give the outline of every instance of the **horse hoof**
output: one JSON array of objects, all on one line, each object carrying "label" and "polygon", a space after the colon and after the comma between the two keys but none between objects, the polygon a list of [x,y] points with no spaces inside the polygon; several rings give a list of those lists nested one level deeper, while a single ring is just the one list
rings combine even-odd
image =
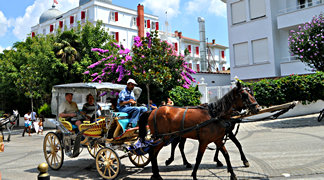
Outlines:
[{"label": "horse hoof", "polygon": [[161,176],[160,175],[156,176],[152,175],[150,179],[151,180],[163,180]]},{"label": "horse hoof", "polygon": [[186,166],[186,168],[192,168],[192,165],[189,163],[187,163]]},{"label": "horse hoof", "polygon": [[248,161],[243,161],[243,163],[245,167],[249,167],[250,165]]},{"label": "horse hoof", "polygon": [[219,160],[217,163],[217,167],[223,167],[223,165]]},{"label": "horse hoof", "polygon": [[237,180],[237,179],[236,175],[231,175],[231,178],[229,179],[233,180]]},{"label": "horse hoof", "polygon": [[166,166],[170,165],[173,161],[172,159],[169,159],[165,161]]}]

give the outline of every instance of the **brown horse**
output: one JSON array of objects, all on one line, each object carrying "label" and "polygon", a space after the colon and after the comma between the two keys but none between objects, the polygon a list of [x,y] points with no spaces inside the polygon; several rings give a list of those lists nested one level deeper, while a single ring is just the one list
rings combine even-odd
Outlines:
[{"label": "brown horse", "polygon": [[[193,131],[184,131],[176,133],[176,135],[186,138],[197,139],[199,142],[199,147],[194,168],[192,173],[193,179],[196,179],[196,173],[206,148],[209,143],[214,142],[220,149],[226,160],[228,170],[231,175],[231,179],[236,179],[236,176],[231,165],[228,153],[223,143],[223,139],[226,133],[226,127],[228,126],[228,122],[222,119],[229,119],[234,109],[238,109],[249,108],[254,114],[259,110],[259,106],[254,97],[237,82],[237,86],[227,93],[226,95],[216,102],[208,104],[208,109],[199,108],[191,109],[164,106],[150,112],[143,113],[138,123],[140,131],[138,136],[142,139],[144,139],[147,133],[146,126],[148,123],[151,132],[156,139],[160,137],[163,141],[151,149],[150,154],[153,175],[152,175],[151,179],[162,179],[159,173],[157,162],[157,155],[164,145],[172,141],[172,133],[178,131],[182,125],[186,130],[193,127],[197,127],[198,128],[189,129]],[[183,113],[187,111],[185,116]],[[181,119],[185,119],[184,123]],[[204,126],[200,126],[203,122]]]}]

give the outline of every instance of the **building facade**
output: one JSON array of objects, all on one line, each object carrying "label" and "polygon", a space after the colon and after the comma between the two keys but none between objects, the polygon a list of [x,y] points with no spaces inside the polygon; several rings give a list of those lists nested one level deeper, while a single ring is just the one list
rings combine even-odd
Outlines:
[{"label": "building facade", "polygon": [[[136,10],[129,9],[112,4],[112,0],[79,0],[79,6],[64,13],[60,12],[53,4],[52,8],[44,12],[39,19],[39,23],[31,28],[31,36],[35,36],[37,34],[42,34],[46,35],[51,33],[55,33],[58,28],[62,29],[64,31],[76,27],[79,21],[82,25],[88,21],[94,24],[101,20],[105,29],[113,36],[117,42],[124,45],[124,47],[129,48],[133,45],[133,41],[134,37],[147,32],[158,30],[160,38],[174,45],[174,47],[179,54],[184,54],[186,48],[189,52],[189,55],[185,58],[191,68],[200,73],[202,64],[201,51],[201,41],[182,36],[181,31],[179,34],[177,31],[173,34],[160,31],[158,16],[147,14],[144,13],[143,6],[139,5]],[[225,51],[228,47],[217,44],[213,39],[212,43],[207,43],[207,57],[206,55],[208,69],[202,70],[205,72],[215,72],[225,70],[224,65],[226,62]]]},{"label": "building facade", "polygon": [[298,30],[298,26],[311,20],[314,16],[324,12],[324,0],[221,0],[227,4],[227,12],[229,36],[230,61],[231,73],[231,80],[236,76],[243,80],[264,78],[286,76],[292,74],[305,74],[312,73],[311,69],[300,61],[295,58],[297,57],[290,56],[288,44],[288,39],[291,30]]}]

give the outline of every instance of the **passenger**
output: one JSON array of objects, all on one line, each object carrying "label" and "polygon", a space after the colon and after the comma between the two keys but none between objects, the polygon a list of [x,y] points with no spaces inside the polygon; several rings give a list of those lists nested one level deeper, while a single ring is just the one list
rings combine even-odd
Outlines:
[{"label": "passenger", "polygon": [[137,104],[135,96],[133,90],[135,86],[137,84],[134,79],[129,79],[127,82],[127,87],[124,89],[119,93],[119,97],[117,103],[117,107],[118,111],[128,113],[130,120],[127,126],[127,128],[135,127],[137,124],[137,122],[139,119],[140,114],[147,111],[147,108],[145,107],[131,107]]},{"label": "passenger", "polygon": [[174,102],[171,100],[172,99],[168,97],[167,100],[167,105],[172,106],[174,105]]},{"label": "passenger", "polygon": [[77,114],[79,111],[76,103],[72,101],[73,97],[73,93],[67,93],[66,92],[65,97],[66,100],[60,104],[59,109],[59,117],[64,118],[66,118],[66,120],[78,126],[78,128],[81,123],[81,120],[71,121],[71,120],[73,117],[77,117]]},{"label": "passenger", "polygon": [[94,97],[90,94],[89,93],[86,97],[86,99],[87,103],[84,104],[82,110],[82,114],[84,114],[87,118],[89,120],[92,122],[94,122],[95,118],[96,111],[97,113],[98,111],[97,116],[97,117],[100,116],[101,113],[100,112],[102,109],[99,104],[95,105],[94,102]]},{"label": "passenger", "polygon": [[150,107],[150,111],[151,110],[157,109],[157,105],[152,102],[154,101],[150,100],[150,105],[149,103]]}]

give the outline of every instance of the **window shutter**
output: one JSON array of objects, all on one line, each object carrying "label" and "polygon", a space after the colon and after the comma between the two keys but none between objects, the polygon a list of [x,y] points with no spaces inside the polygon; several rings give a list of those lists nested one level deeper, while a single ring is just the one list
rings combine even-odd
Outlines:
[{"label": "window shutter", "polygon": [[224,56],[224,51],[221,51],[221,56],[224,60],[225,54]]},{"label": "window shutter", "polygon": [[119,32],[115,32],[115,38],[118,43],[119,41]]},{"label": "window shutter", "polygon": [[196,50],[196,54],[199,55],[199,47],[197,45]]},{"label": "window shutter", "polygon": [[52,25],[50,25],[50,32],[53,32],[54,28],[54,26]]},{"label": "window shutter", "polygon": [[175,51],[178,51],[178,45],[177,41],[174,45],[175,47]]},{"label": "window shutter", "polygon": [[35,37],[35,32],[32,32],[32,37]]},{"label": "window shutter", "polygon": [[115,12],[115,21],[118,21],[118,12]]},{"label": "window shutter", "polygon": [[73,24],[74,22],[74,16],[70,16],[70,24]]},{"label": "window shutter", "polygon": [[200,70],[200,67],[198,63],[197,65],[197,72],[201,71]]},{"label": "window shutter", "polygon": [[86,12],[85,11],[81,11],[81,19],[85,19]]},{"label": "window shutter", "polygon": [[63,21],[59,21],[59,28],[62,28],[63,26]]},{"label": "window shutter", "polygon": [[188,45],[188,49],[191,54],[191,45]]},{"label": "window shutter", "polygon": [[159,30],[159,22],[156,22],[156,30]]},{"label": "window shutter", "polygon": [[222,67],[222,71],[225,71],[225,67]]},{"label": "window shutter", "polygon": [[189,68],[192,69],[192,63],[189,63]]},{"label": "window shutter", "polygon": [[150,28],[150,20],[147,20],[147,28]]}]

